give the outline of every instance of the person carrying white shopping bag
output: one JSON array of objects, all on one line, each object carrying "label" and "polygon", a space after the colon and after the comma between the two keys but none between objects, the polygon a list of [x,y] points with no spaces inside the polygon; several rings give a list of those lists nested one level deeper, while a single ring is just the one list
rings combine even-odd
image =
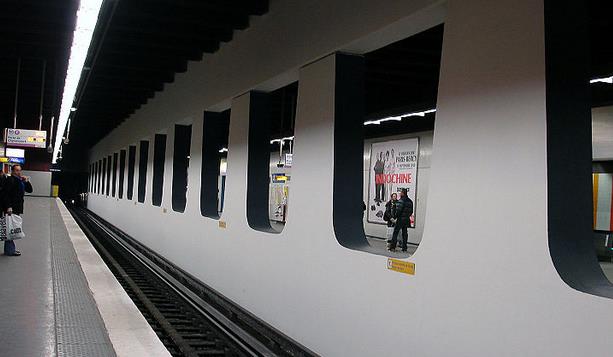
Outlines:
[{"label": "person carrying white shopping bag", "polygon": [[[5,220],[7,229],[6,233],[7,237],[11,234],[18,234],[19,232],[16,228],[11,232],[9,229],[9,224],[13,224],[14,228],[15,224],[19,224],[20,231],[23,239],[23,230],[21,226],[21,217],[18,216],[23,213],[24,207],[24,195],[26,192],[31,193],[33,190],[32,186],[28,177],[22,175],[22,169],[21,165],[15,165],[11,167],[11,176],[4,178],[3,181],[1,193],[6,216],[15,216],[19,218],[15,219],[11,219]],[[20,256],[21,252],[16,250],[14,240],[4,240],[4,256]]]},{"label": "person carrying white shopping bag", "polygon": [[5,241],[11,241],[23,238],[25,237],[25,233],[23,232],[22,223],[23,221],[21,217],[15,214],[11,214],[0,217],[0,240]]}]

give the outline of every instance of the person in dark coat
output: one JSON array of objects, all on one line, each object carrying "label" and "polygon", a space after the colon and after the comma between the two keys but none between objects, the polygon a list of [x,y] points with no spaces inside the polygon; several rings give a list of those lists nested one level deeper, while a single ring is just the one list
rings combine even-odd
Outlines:
[{"label": "person in dark coat", "polygon": [[394,227],[396,218],[397,202],[398,204],[397,193],[392,193],[390,201],[387,202],[385,206],[385,212],[383,216],[384,221],[388,222],[387,223],[387,227]]},{"label": "person in dark coat", "polygon": [[392,239],[390,243],[389,250],[394,251],[396,247],[399,232],[402,231],[402,251],[405,252],[407,251],[408,238],[408,233],[407,229],[410,225],[410,217],[412,216],[414,207],[412,200],[408,198],[407,194],[407,190],[403,188],[401,191],[401,196],[397,203],[396,214],[396,223],[393,234]]},{"label": "person in dark coat", "polygon": [[382,180],[384,172],[384,167],[383,154],[382,152],[377,155],[377,159],[374,164],[373,169],[375,176],[375,202],[379,205],[385,198],[385,185],[381,182],[376,180]]},{"label": "person in dark coat", "polygon": [[[3,189],[4,199],[3,205],[7,215],[15,214],[19,215],[23,214],[24,208],[24,194],[34,192],[28,176],[22,176],[22,169],[21,165],[14,165],[11,169],[11,176],[9,176],[4,179]],[[20,256],[21,252],[16,249],[14,241],[4,241],[4,254],[8,256]]]}]

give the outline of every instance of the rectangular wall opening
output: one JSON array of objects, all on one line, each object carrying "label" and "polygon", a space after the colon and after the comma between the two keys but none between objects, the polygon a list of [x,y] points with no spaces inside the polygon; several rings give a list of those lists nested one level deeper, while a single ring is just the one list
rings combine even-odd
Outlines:
[{"label": "rectangular wall opening", "polygon": [[148,163],[149,145],[149,141],[143,141],[140,141],[139,148],[139,162],[138,185],[138,202],[144,203],[145,199],[146,192],[147,172]]},{"label": "rectangular wall opening", "polygon": [[106,190],[105,192],[106,196],[109,196],[111,191],[110,189],[111,187],[111,183],[112,163],[112,157],[110,154],[107,159],[107,163],[106,182]]},{"label": "rectangular wall opening", "polygon": [[101,195],[104,195],[105,193],[107,177],[107,158],[103,158],[103,172],[101,186]]},{"label": "rectangular wall opening", "polygon": [[135,167],[136,151],[136,146],[130,145],[128,151],[128,168],[127,197],[128,201],[133,199],[134,182]]},{"label": "rectangular wall opening", "polygon": [[203,216],[215,219],[219,219],[223,210],[223,203],[225,195],[225,187],[227,160],[227,151],[230,117],[230,109],[223,112],[205,112],[203,115],[203,132],[201,182],[200,210]]},{"label": "rectangular wall opening", "polygon": [[[340,244],[348,248],[395,257],[406,257],[416,250],[421,240],[427,199],[428,182],[442,49],[444,26],[441,24],[366,54],[362,59],[349,56],[340,56],[339,62],[335,124],[334,211],[333,219],[336,237]],[[360,177],[362,180],[348,180],[347,177]],[[356,103],[365,103],[362,108]]]},{"label": "rectangular wall opening", "polygon": [[125,168],[126,158],[126,150],[120,150],[119,159],[119,181],[118,194],[118,198],[122,199],[123,198],[124,188]]},{"label": "rectangular wall opening", "polygon": [[172,209],[177,212],[184,212],[185,210],[187,198],[188,172],[190,158],[190,154],[192,127],[191,125],[175,125],[175,133],[173,159],[172,188]]},{"label": "rectangular wall opening", "polygon": [[101,194],[101,188],[102,182],[103,170],[102,161],[100,160],[97,162],[98,166],[98,174],[96,186],[96,192],[97,194]]},{"label": "rectangular wall opening", "polygon": [[166,149],[166,134],[156,134],[154,141],[153,175],[152,184],[152,204],[156,206],[161,206],[163,195],[164,172]]},{"label": "rectangular wall opening", "polygon": [[118,153],[114,153],[113,155],[112,174],[112,190],[111,188],[112,193],[112,197],[116,197],[117,179],[118,157]]},{"label": "rectangular wall opening", "polygon": [[289,215],[291,178],[292,176],[294,133],[298,91],[298,81],[270,93],[271,111],[271,130],[270,153],[269,176],[269,190],[268,211],[271,227],[278,232],[282,231]]}]

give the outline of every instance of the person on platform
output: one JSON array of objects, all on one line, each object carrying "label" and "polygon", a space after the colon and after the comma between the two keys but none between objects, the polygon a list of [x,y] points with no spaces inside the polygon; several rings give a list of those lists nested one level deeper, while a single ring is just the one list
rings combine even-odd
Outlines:
[{"label": "person on platform", "polygon": [[385,195],[384,184],[379,181],[382,177],[384,173],[384,167],[383,154],[381,151],[376,157],[377,159],[373,167],[374,174],[375,180],[375,201],[378,205],[385,199]]},{"label": "person on platform", "polygon": [[407,188],[402,188],[400,197],[401,196],[397,203],[396,214],[395,216],[396,220],[392,237],[388,250],[394,251],[396,247],[399,232],[402,231],[402,251],[405,252],[407,251],[408,238],[408,233],[407,229],[410,225],[410,217],[412,216],[414,207],[413,202],[407,195]]},{"label": "person on platform", "polygon": [[397,193],[392,193],[391,198],[385,205],[385,211],[383,216],[383,220],[386,221],[386,226],[387,224],[388,233],[386,233],[387,243],[388,249],[390,245],[392,236],[389,233],[391,230],[392,232],[396,222],[396,213],[398,200],[397,197]]},{"label": "person on platform", "polygon": [[[23,214],[24,208],[24,194],[34,192],[29,177],[22,175],[22,169],[21,165],[15,165],[11,167],[11,175],[3,179],[2,192],[5,211],[7,215],[15,214],[19,215]],[[16,249],[14,241],[4,241],[4,254],[7,256],[20,256],[21,252]]]},{"label": "person on platform", "polygon": [[394,227],[396,220],[396,213],[398,200],[397,197],[397,193],[392,193],[391,198],[386,204],[385,207],[386,208],[383,216],[383,220],[387,222],[387,227]]}]

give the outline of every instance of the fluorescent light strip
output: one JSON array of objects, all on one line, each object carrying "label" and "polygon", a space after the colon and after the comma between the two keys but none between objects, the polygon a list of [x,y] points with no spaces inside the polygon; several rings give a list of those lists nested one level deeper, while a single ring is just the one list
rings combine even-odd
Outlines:
[{"label": "fluorescent light strip", "polygon": [[590,80],[590,84],[599,83],[604,83],[613,84],[613,76],[609,76],[611,77],[598,78]]},{"label": "fluorescent light strip", "polygon": [[52,163],[56,163],[64,134],[82,72],[98,17],[103,0],[80,0],[79,8],[77,12],[77,18],[65,81],[60,112],[54,146]]},{"label": "fluorescent light strip", "polygon": [[410,117],[423,117],[427,114],[436,112],[436,109],[431,109],[425,111],[409,113],[398,116],[391,116],[376,120],[372,120],[364,122],[364,125],[378,125],[382,123],[382,122],[393,121],[400,121],[405,118]]},{"label": "fluorescent light strip", "polygon": [[228,148],[223,148],[219,150],[219,154],[220,153],[228,152]]}]

